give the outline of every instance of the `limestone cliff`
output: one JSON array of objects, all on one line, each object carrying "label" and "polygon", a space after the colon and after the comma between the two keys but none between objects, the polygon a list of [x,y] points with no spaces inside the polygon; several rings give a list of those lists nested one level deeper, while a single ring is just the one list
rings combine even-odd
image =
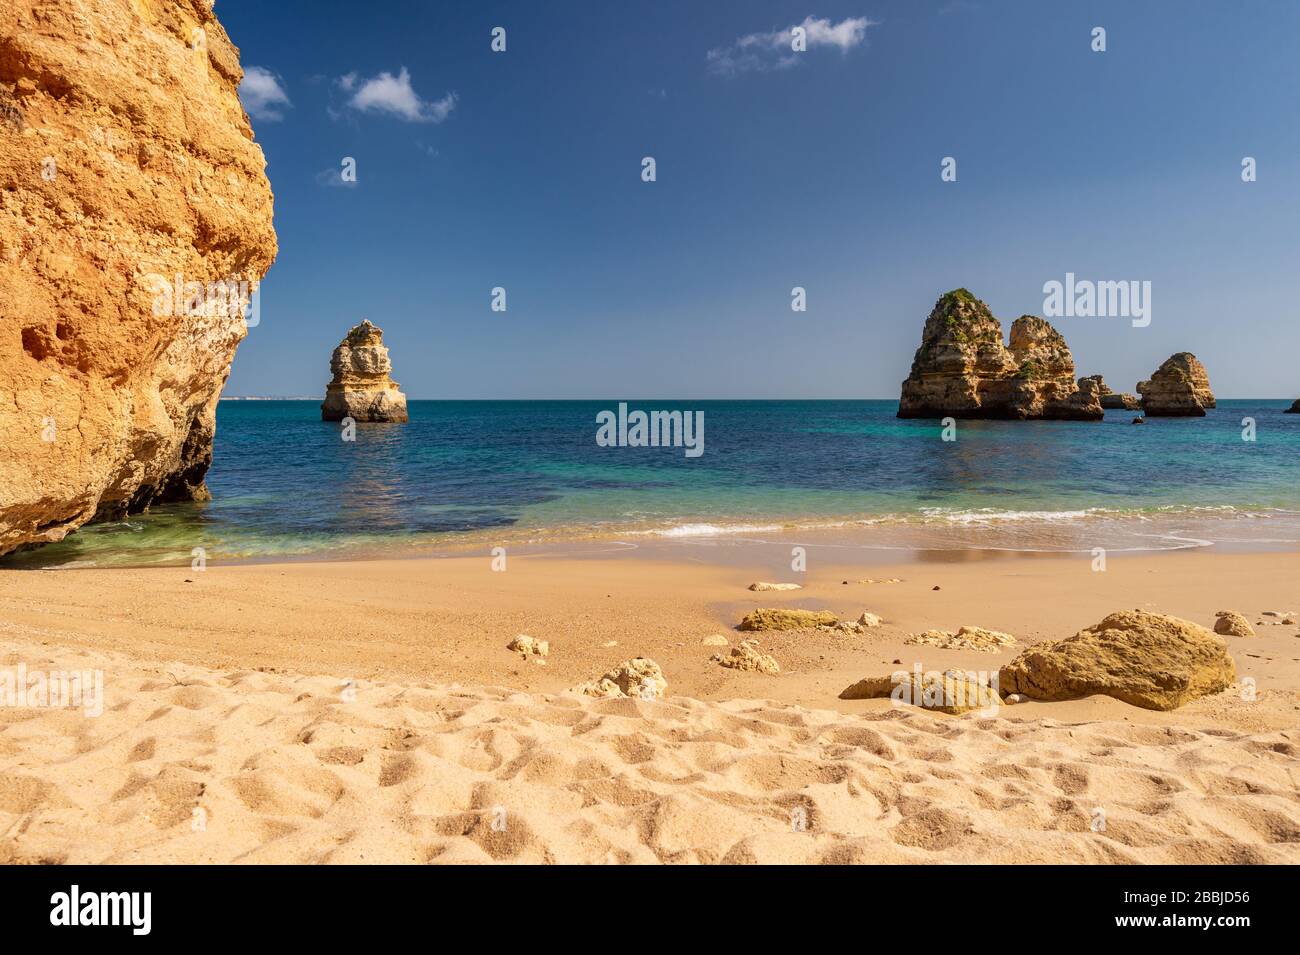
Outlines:
[{"label": "limestone cliff", "polygon": [[1025,315],[1012,324],[1009,347],[1003,343],[1001,325],[985,304],[963,288],[942,295],[929,316],[908,378],[903,383],[898,417],[928,417],[1099,420],[1103,415],[1096,384],[1089,379],[1075,383],[1073,358],[1062,336],[1045,319]]},{"label": "limestone cliff", "polygon": [[0,435],[0,554],[25,544],[57,540],[96,516],[118,515],[159,501],[202,498],[214,431],[215,407],[237,345],[246,334],[245,303],[276,255],[271,193],[263,156],[236,95],[241,73],[237,51],[212,13],[210,0],[8,0],[0,5]]},{"label": "limestone cliff", "polygon": [[1130,410],[1139,410],[1141,401],[1134,395],[1125,393],[1115,393],[1104,381],[1103,376],[1095,375],[1085,379],[1080,379],[1081,386],[1085,380],[1095,381],[1099,391],[1100,397],[1100,403],[1103,409]]},{"label": "limestone cliff", "polygon": [[332,354],[331,363],[332,381],[328,384],[325,399],[321,407],[323,421],[336,421],[349,417],[358,422],[406,422],[408,418],[406,400],[391,377],[392,367],[388,350],[383,343],[382,330],[366,320],[352,329]]},{"label": "limestone cliff", "polygon": [[1142,398],[1142,408],[1146,416],[1204,416],[1206,408],[1215,408],[1216,400],[1210,388],[1207,371],[1202,363],[1191,353],[1181,352],[1172,356],[1163,363],[1150,380],[1138,383],[1137,389]]}]

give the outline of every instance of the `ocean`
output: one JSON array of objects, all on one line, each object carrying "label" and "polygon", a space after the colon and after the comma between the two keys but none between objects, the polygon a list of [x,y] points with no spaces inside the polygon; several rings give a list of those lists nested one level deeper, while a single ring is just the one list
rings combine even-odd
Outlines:
[{"label": "ocean", "polygon": [[[587,540],[670,541],[842,538],[868,548],[1037,551],[1136,550],[1210,546],[1290,547],[1300,541],[1300,415],[1284,414],[1287,400],[1224,400],[1203,419],[1154,419],[1134,427],[1134,412],[1110,411],[1100,423],[959,421],[954,441],[944,441],[939,421],[898,420],[895,401],[629,401],[630,409],[703,412],[703,453],[693,458],[681,447],[603,446],[596,441],[599,412],[617,410],[618,401],[412,401],[407,425],[357,425],[354,441],[344,441],[340,424],[320,422],[318,401],[228,400],[220,404],[208,503],[162,506],[124,521],[87,526],[64,542],[4,558],[3,566],[99,566],[189,563],[196,551],[213,561],[417,556],[509,544]],[[1255,441],[1242,440],[1246,418],[1255,419]]]}]

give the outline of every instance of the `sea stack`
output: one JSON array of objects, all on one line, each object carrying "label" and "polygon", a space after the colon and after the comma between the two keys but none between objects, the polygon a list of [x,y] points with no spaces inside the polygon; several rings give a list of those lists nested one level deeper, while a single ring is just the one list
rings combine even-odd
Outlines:
[{"label": "sea stack", "polygon": [[1204,365],[1190,352],[1179,352],[1167,359],[1148,381],[1139,382],[1136,389],[1142,397],[1142,408],[1146,416],[1204,416],[1207,408],[1214,408],[1216,403]]},{"label": "sea stack", "polygon": [[1096,375],[1080,381],[1089,380],[1095,381],[1099,390],[1101,407],[1108,410],[1139,410],[1141,406],[1140,401],[1135,395],[1124,393],[1116,393],[1106,385],[1101,375]]},{"label": "sea stack", "polygon": [[245,310],[277,251],[265,159],[238,98],[240,56],[208,4],[186,0],[100,3],[44,0],[40,4],[0,2],[0,170],[4,170],[4,201],[0,205],[0,436],[0,555],[21,546],[56,541],[93,519],[116,519],[159,502],[206,499],[217,403],[237,347],[248,331]]},{"label": "sea stack", "polygon": [[1300,414],[1300,399],[1297,399],[1289,409],[1285,409],[1287,410],[1283,413],[1289,413]]},{"label": "sea stack", "polygon": [[1104,416],[1097,383],[1090,378],[1074,382],[1074,360],[1061,334],[1044,319],[1026,314],[1012,324],[1009,347],[1003,343],[1001,324],[985,304],[963,288],[942,295],[928,317],[909,377],[903,382],[898,416],[902,418],[953,418],[1099,420]]},{"label": "sea stack", "polygon": [[335,422],[349,417],[358,422],[380,422],[403,423],[408,421],[406,398],[391,377],[392,366],[387,348],[383,344],[383,331],[366,319],[351,330],[333,352],[330,365],[333,377],[327,388],[324,402],[321,407],[322,420]]}]

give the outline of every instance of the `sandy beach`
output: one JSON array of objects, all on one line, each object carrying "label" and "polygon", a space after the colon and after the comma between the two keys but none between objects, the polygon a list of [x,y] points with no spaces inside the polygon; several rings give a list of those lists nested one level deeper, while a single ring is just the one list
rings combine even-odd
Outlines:
[{"label": "sandy beach", "polygon": [[1285,927],[1291,895],[1277,882],[1300,858],[1300,324],[1293,319],[1297,133],[1288,122],[1300,4],[1196,12],[1168,0],[1067,14],[1050,4],[941,0],[807,8],[771,3],[290,4],[229,0],[0,0],[0,865],[34,866],[0,904],[18,934],[92,930],[183,944],[195,936],[373,943],[376,925],[424,925],[444,871],[376,880],[348,865],[870,865],[877,922],[987,926],[995,912],[1030,938]]},{"label": "sandy beach", "polygon": [[[1113,555],[1104,574],[1085,556],[1032,557],[971,553],[964,559],[811,566],[799,575],[743,548],[718,559],[697,549],[511,555],[506,571],[493,571],[491,557],[131,569],[0,572],[0,649],[6,669],[103,671],[102,716],[55,708],[0,708],[0,821],[3,861],[130,862],[1300,862],[1300,627],[1280,622],[1300,606],[1298,553]],[[1117,610],[1139,608],[1211,626],[1220,609],[1244,613],[1257,636],[1226,638],[1240,678],[1254,680],[1253,700],[1235,687],[1164,713],[1101,696],[948,716],[881,699],[841,701],[839,692],[864,677],[909,668],[995,670],[1030,644],[1064,638]],[[639,655],[658,662],[669,685],[662,699],[588,699],[565,691]],[[757,606],[828,610],[847,621],[874,612],[884,623],[860,633],[816,629],[746,635],[735,624]],[[1018,641],[991,654],[905,643],[911,633],[963,625],[1007,631]],[[781,665],[778,676],[727,669],[715,661],[718,634],[733,647],[750,635]],[[519,633],[549,642],[547,656],[526,658],[506,648]],[[750,593],[753,581],[800,582],[799,591]]]}]

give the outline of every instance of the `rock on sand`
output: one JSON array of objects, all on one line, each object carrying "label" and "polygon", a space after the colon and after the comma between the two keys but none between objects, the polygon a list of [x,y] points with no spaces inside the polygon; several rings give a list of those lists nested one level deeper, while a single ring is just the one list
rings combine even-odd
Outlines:
[{"label": "rock on sand", "polygon": [[919,673],[899,670],[890,675],[864,678],[841,692],[839,698],[845,700],[891,698],[926,709],[955,715],[974,710],[995,707],[1000,703],[996,690],[989,684],[976,681],[965,671],[952,669],[942,673],[934,672]]},{"label": "rock on sand", "polygon": [[648,658],[637,657],[623,662],[600,678],[575,686],[570,692],[580,695],[605,698],[612,697],[639,697],[643,699],[661,699],[666,691],[667,683],[658,664]]},{"label": "rock on sand", "polygon": [[1221,611],[1216,614],[1214,630],[1217,634],[1241,637],[1254,637],[1255,633],[1247,618],[1240,614],[1232,611]]},{"label": "rock on sand", "polygon": [[715,658],[721,666],[747,672],[758,672],[770,675],[776,675],[780,673],[780,667],[773,656],[761,653],[752,641],[744,641],[732,649],[730,656],[717,655]]},{"label": "rock on sand", "polygon": [[1113,613],[1099,623],[1059,642],[1031,647],[1001,669],[999,683],[1002,693],[1020,693],[1034,700],[1057,701],[1104,694],[1146,709],[1170,710],[1201,696],[1217,693],[1232,685],[1237,674],[1224,640],[1204,627],[1175,617],[1138,610]]},{"label": "rock on sand", "polygon": [[835,615],[827,611],[813,611],[794,609],[760,608],[746,615],[738,626],[741,631],[764,631],[812,629],[821,626],[834,627],[838,622]]},{"label": "rock on sand", "polygon": [[978,627],[962,626],[956,633],[934,629],[911,635],[903,642],[910,645],[931,645],[942,649],[971,650],[982,652],[997,652],[1002,649],[1016,644],[1015,638],[1007,633]]}]

